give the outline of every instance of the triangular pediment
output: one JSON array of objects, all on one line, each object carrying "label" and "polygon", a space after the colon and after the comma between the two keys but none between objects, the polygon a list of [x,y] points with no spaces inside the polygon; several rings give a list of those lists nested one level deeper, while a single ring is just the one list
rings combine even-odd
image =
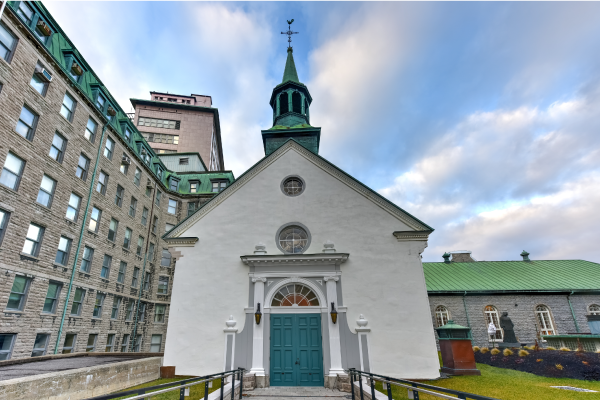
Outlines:
[{"label": "triangular pediment", "polygon": [[183,237],[188,229],[197,223],[205,216],[229,198],[233,196],[245,185],[287,153],[292,150],[328,174],[369,200],[374,205],[382,209],[414,231],[434,231],[432,228],[357,180],[322,157],[308,150],[293,139],[289,139],[286,143],[273,152],[256,163],[224,190],[162,237],[166,239]]}]

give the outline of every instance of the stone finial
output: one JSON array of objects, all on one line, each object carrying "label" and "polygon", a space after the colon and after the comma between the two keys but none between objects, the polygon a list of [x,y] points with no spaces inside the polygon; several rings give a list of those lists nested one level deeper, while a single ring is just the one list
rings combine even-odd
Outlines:
[{"label": "stone finial", "polygon": [[328,240],[324,243],[324,247],[323,252],[326,253],[336,253],[336,249],[334,247],[334,243],[329,240]]},{"label": "stone finial", "polygon": [[261,255],[263,254],[267,254],[266,249],[266,245],[261,242],[259,242],[255,247],[254,255],[255,254]]},{"label": "stone finial", "polygon": [[531,254],[526,251],[524,249],[520,255],[523,257],[523,261],[530,261],[529,256]]},{"label": "stone finial", "polygon": [[228,321],[226,321],[226,324],[228,328],[233,328],[236,324],[237,323],[234,319],[232,315],[230,315]]},{"label": "stone finial", "polygon": [[365,319],[363,314],[360,314],[359,319],[357,321],[357,325],[362,328],[363,327],[364,327],[368,324],[368,320]]}]

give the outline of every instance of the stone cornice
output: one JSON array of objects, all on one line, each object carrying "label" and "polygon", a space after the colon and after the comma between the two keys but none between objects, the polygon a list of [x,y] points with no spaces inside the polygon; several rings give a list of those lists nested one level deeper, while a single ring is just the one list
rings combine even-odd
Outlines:
[{"label": "stone cornice", "polygon": [[240,257],[243,263],[249,266],[289,265],[339,265],[343,263],[348,259],[349,255],[348,253],[329,253],[327,254],[319,253],[317,254],[306,254],[274,255],[249,255]]},{"label": "stone cornice", "polygon": [[244,173],[223,191],[221,192],[195,213],[169,232],[165,238],[167,241],[171,238],[178,237],[212,210],[223,202],[243,186],[247,182],[260,173],[276,161],[292,148],[305,157],[315,165],[344,183],[362,195],[370,200],[415,231],[431,232],[430,228],[374,191],[370,189],[328,162],[324,159],[316,155],[293,140],[289,140],[270,155],[264,158]]},{"label": "stone cornice", "polygon": [[166,238],[164,239],[167,244],[171,247],[192,247],[198,242],[199,238],[197,237],[177,237],[175,238]]},{"label": "stone cornice", "polygon": [[394,235],[398,241],[427,241],[428,237],[432,230],[422,230],[420,231],[397,231],[393,232],[393,236]]}]

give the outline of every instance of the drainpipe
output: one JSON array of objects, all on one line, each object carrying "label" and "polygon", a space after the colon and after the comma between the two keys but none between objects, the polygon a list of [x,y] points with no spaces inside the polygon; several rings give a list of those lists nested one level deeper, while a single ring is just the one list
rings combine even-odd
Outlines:
[{"label": "drainpipe", "polygon": [[141,278],[140,281],[140,287],[135,309],[135,314],[134,327],[132,335],[132,340],[130,340],[130,347],[132,351],[135,344],[135,339],[137,331],[137,326],[139,314],[139,309],[144,282],[145,274],[145,269],[147,261],[148,249],[150,241],[152,225],[153,223],[153,212],[155,204],[156,195],[157,189],[157,185],[154,181],[154,193],[153,195],[151,209],[148,222],[148,228],[146,244],[145,248],[143,265]]},{"label": "drainpipe", "polygon": [[567,297],[571,313],[575,324],[576,332],[579,333],[580,333],[580,331],[575,315],[574,311],[572,306],[570,297],[574,294],[574,291],[572,291]]},{"label": "drainpipe", "polygon": [[467,292],[465,291],[463,295],[463,303],[466,315],[468,327],[471,328],[468,311],[467,309],[466,302],[466,296]]},{"label": "drainpipe", "polygon": [[6,0],[4,1],[3,1],[1,6],[0,7],[0,20],[2,16],[7,2],[7,0]]},{"label": "drainpipe", "polygon": [[94,182],[101,155],[103,141],[108,124],[105,124],[103,128],[99,144],[97,155],[93,172],[90,181],[90,185],[88,193],[88,197],[83,218],[75,256],[71,275],[64,307],[55,347],[54,354],[57,354],[64,324],[65,317],[67,312],[77,264],[85,230],[89,208],[92,199]]}]

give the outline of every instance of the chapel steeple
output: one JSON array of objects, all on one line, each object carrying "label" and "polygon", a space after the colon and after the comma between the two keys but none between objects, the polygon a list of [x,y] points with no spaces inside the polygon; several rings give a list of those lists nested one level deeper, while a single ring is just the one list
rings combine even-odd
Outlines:
[{"label": "chapel steeple", "polygon": [[291,138],[295,140],[311,151],[318,153],[320,138],[320,128],[310,126],[310,114],[309,109],[312,102],[312,98],[306,86],[299,80],[293,56],[293,49],[291,45],[291,35],[299,32],[291,32],[292,20],[288,21],[289,27],[288,32],[281,32],[288,35],[287,57],[282,82],[273,89],[270,102],[273,112],[273,127],[262,132],[265,155],[270,154]]}]

